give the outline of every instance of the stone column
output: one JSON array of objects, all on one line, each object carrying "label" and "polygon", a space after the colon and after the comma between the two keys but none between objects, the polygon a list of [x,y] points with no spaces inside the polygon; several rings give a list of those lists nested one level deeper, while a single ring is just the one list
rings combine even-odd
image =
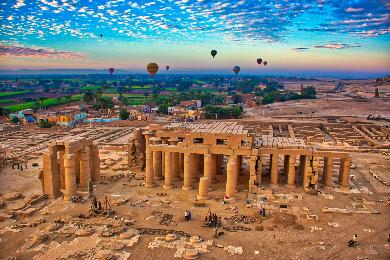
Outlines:
[{"label": "stone column", "polygon": [[249,193],[253,194],[254,193],[255,193],[257,189],[256,182],[256,170],[257,156],[251,156],[250,159],[250,166],[249,189]]},{"label": "stone column", "polygon": [[278,180],[278,154],[271,154],[270,157],[271,163],[270,161],[271,169],[271,181],[269,185],[271,187],[279,187]]},{"label": "stone column", "polygon": [[179,153],[179,161],[180,169],[180,173],[184,173],[184,153]]},{"label": "stone column", "polygon": [[235,197],[236,187],[236,166],[234,162],[230,161],[231,162],[227,163],[227,173],[226,192],[226,196],[230,198],[228,199],[231,199]]},{"label": "stone column", "polygon": [[197,195],[197,200],[206,200],[210,198],[208,194],[208,186],[210,182],[210,180],[209,179],[205,177],[201,177],[200,179],[199,186],[199,195]]},{"label": "stone column", "polygon": [[165,185],[163,185],[163,188],[166,189],[170,189],[174,188],[173,181],[172,164],[172,152],[165,152]]},{"label": "stone column", "polygon": [[261,185],[262,173],[262,156],[261,154],[258,158],[257,163],[257,167],[256,180],[259,185]]},{"label": "stone column", "polygon": [[191,163],[192,181],[193,183],[198,182],[198,176],[197,178],[198,170],[198,157],[196,153],[191,153]]},{"label": "stone column", "polygon": [[65,178],[65,194],[64,199],[67,200],[71,200],[72,196],[77,196],[77,186],[75,172],[75,154],[64,154],[64,158]]},{"label": "stone column", "polygon": [[343,190],[348,190],[350,189],[349,184],[349,177],[351,161],[351,158],[347,158],[344,160],[344,164],[345,165],[340,165],[341,168],[343,166],[344,170],[343,174],[342,185],[340,188]]},{"label": "stone column", "polygon": [[208,185],[206,186],[209,191],[213,190],[212,186],[211,188],[211,184],[212,166],[212,161],[211,154],[205,154],[204,157],[204,176],[207,180],[206,184]]},{"label": "stone column", "polygon": [[340,158],[340,165],[338,178],[338,182],[341,184],[343,179],[344,171],[344,167],[343,167],[345,163],[346,158],[345,160],[345,158]]},{"label": "stone column", "polygon": [[229,162],[233,162],[235,167],[234,171],[235,173],[236,181],[236,185],[237,187],[237,183],[239,182],[239,174],[237,164],[238,166],[238,159],[237,157],[239,156],[235,155],[230,155],[230,157]]},{"label": "stone column", "polygon": [[310,160],[310,156],[304,156],[303,160],[303,166],[304,166],[302,170],[302,184],[304,188],[307,188],[309,186],[311,177],[312,177],[312,169],[310,164],[311,164]]},{"label": "stone column", "polygon": [[182,189],[185,190],[189,190],[193,189],[192,182],[191,164],[191,154],[189,153],[185,153],[184,156],[184,181]]},{"label": "stone column", "polygon": [[333,169],[334,158],[332,157],[325,157],[324,160],[323,179],[323,181],[325,185],[325,189],[333,189],[332,181]]},{"label": "stone column", "polygon": [[163,179],[162,172],[162,162],[161,151],[153,151],[153,155],[154,171],[154,179],[157,180],[161,180]]},{"label": "stone column", "polygon": [[152,144],[151,140],[150,139],[153,135],[154,137],[154,133],[148,131],[143,133],[141,133],[145,136],[146,144],[146,150],[147,150],[149,145]]},{"label": "stone column", "polygon": [[80,151],[77,151],[75,154],[75,167],[74,165],[75,169],[76,181],[78,183],[80,183]]},{"label": "stone column", "polygon": [[90,166],[90,149],[88,146],[87,148],[81,149],[80,152],[80,190],[84,191],[88,191],[89,189],[89,183],[91,179]]},{"label": "stone column", "polygon": [[65,189],[65,173],[64,162],[64,158],[65,150],[63,149],[61,150],[59,150],[59,169],[60,177],[61,189]]},{"label": "stone column", "polygon": [[150,188],[155,187],[154,179],[153,164],[153,158],[152,151],[147,150],[145,151],[146,161],[146,182],[145,186],[146,188]]},{"label": "stone column", "polygon": [[[295,168],[296,156],[294,155],[288,155],[287,160],[286,162],[285,160],[285,166],[287,162],[287,172],[286,172],[288,180],[287,179],[287,183],[285,186],[289,188],[294,188],[296,187],[295,182]],[[286,157],[285,155],[285,159],[286,161]]]},{"label": "stone column", "polygon": [[[162,152],[161,157],[162,155],[162,172],[165,177],[165,152]],[[168,144],[168,140],[166,138],[162,138],[162,144]]]},{"label": "stone column", "polygon": [[50,154],[43,154],[43,175],[44,187],[44,191],[48,196],[50,198],[56,198],[61,195],[61,189],[60,191],[61,185],[60,176],[58,168],[57,155],[57,147],[52,145],[49,149]]},{"label": "stone column", "polygon": [[179,153],[177,152],[172,152],[172,167],[173,181],[179,181],[183,179],[180,176],[180,168],[179,157]]},{"label": "stone column", "polygon": [[215,183],[219,181],[216,179],[217,169],[217,155],[215,154],[211,154],[211,165],[212,163],[211,170],[211,183]]},{"label": "stone column", "polygon": [[100,163],[99,153],[99,149],[98,145],[91,145],[90,148],[90,157],[91,175],[91,179],[93,184],[96,184],[101,182]]}]

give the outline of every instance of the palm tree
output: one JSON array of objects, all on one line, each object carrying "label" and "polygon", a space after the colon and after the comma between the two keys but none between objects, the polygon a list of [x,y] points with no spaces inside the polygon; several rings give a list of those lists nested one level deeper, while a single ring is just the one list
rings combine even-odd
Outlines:
[{"label": "palm tree", "polygon": [[150,96],[153,98],[154,98],[155,102],[155,106],[156,104],[156,102],[158,101],[156,101],[159,96],[157,93],[154,93]]},{"label": "palm tree", "polygon": [[60,95],[56,97],[56,101],[58,102],[58,105],[60,105],[62,97]]},{"label": "palm tree", "polygon": [[149,93],[147,92],[145,92],[144,95],[146,99],[146,102],[149,95]]},{"label": "palm tree", "polygon": [[121,96],[121,101],[122,105],[126,106],[126,105],[128,102],[128,98],[124,96],[122,98]]},{"label": "palm tree", "polygon": [[83,100],[85,101],[87,105],[91,104],[91,103],[93,99],[93,92],[92,94],[91,90],[87,90],[84,94],[83,96]]},{"label": "palm tree", "polygon": [[47,99],[48,98],[44,96],[40,96],[42,97],[39,97],[39,101],[41,101],[42,102],[42,106],[43,106],[43,101]]},{"label": "palm tree", "polygon": [[108,83],[106,81],[103,86],[103,88],[106,94],[106,98],[107,96]]},{"label": "palm tree", "polygon": [[69,102],[72,98],[72,96],[70,95],[65,95],[64,98],[65,98],[67,102],[67,106],[69,107]]}]

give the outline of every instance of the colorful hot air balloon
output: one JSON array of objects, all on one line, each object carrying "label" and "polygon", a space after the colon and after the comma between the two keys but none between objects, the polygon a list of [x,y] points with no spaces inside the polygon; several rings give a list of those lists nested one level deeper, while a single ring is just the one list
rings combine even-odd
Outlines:
[{"label": "colorful hot air balloon", "polygon": [[263,63],[265,67],[267,65],[267,61],[265,61]]},{"label": "colorful hot air balloon", "polygon": [[214,58],[217,53],[217,51],[216,50],[212,50],[211,53],[211,54],[213,57]]},{"label": "colorful hot air balloon", "polygon": [[169,70],[169,66],[166,66],[166,70],[168,71]]},{"label": "colorful hot air balloon", "polygon": [[110,68],[109,71],[112,75],[113,74],[115,70],[114,68]]},{"label": "colorful hot air balloon", "polygon": [[262,63],[262,59],[260,58],[259,59],[258,57],[257,62],[259,65]]},{"label": "colorful hot air balloon", "polygon": [[237,74],[240,70],[240,67],[239,66],[235,66],[234,65],[233,70],[235,72],[236,76]]},{"label": "colorful hot air balloon", "polygon": [[150,74],[152,77],[152,79],[157,72],[158,72],[159,68],[157,64],[155,63],[149,63],[147,66],[147,70]]}]

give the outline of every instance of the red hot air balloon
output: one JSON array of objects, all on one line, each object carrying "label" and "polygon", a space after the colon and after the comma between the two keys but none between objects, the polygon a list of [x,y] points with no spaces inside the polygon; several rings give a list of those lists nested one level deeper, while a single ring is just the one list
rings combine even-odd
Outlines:
[{"label": "red hot air balloon", "polygon": [[265,67],[267,65],[267,61],[265,61],[263,63]]},{"label": "red hot air balloon", "polygon": [[114,68],[110,68],[109,71],[112,75],[113,74],[115,70]]},{"label": "red hot air balloon", "polygon": [[262,59],[260,58],[259,59],[258,57],[257,62],[259,65],[262,63]]}]

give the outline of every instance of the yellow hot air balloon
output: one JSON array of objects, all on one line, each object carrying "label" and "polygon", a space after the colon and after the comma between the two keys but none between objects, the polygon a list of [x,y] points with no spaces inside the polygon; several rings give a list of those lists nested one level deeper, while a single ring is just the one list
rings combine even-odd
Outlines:
[{"label": "yellow hot air balloon", "polygon": [[150,74],[152,77],[152,79],[157,72],[158,72],[159,68],[157,64],[155,63],[149,63],[147,66],[147,70]]},{"label": "yellow hot air balloon", "polygon": [[234,65],[233,70],[235,72],[236,76],[237,74],[240,70],[240,67],[239,66],[235,66]]}]

